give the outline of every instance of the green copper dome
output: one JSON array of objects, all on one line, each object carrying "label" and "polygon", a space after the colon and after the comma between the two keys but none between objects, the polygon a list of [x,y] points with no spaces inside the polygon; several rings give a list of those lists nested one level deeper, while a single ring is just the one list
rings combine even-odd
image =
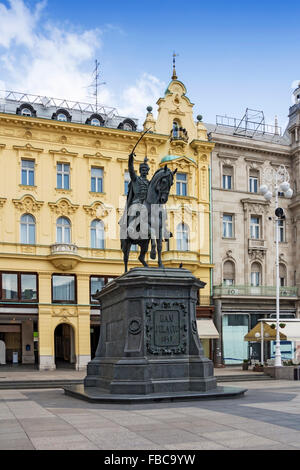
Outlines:
[{"label": "green copper dome", "polygon": [[[174,155],[168,155],[164,157],[163,157],[161,161],[161,163],[168,163],[166,162],[172,161],[176,159],[182,158],[182,156]],[[186,158],[193,162],[194,163],[196,163],[194,159],[185,156],[184,158]]]}]

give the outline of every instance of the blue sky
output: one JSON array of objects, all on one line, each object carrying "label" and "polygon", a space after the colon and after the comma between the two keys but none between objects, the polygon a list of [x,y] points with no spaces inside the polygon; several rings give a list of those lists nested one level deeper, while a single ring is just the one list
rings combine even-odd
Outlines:
[{"label": "blue sky", "polygon": [[39,1],[31,0],[0,0],[0,88],[12,89],[70,99],[91,100],[88,96],[94,62],[96,58],[101,62],[102,80],[107,83],[101,87],[100,99],[104,104],[117,107],[120,113],[139,117],[142,122],[147,104],[154,106],[170,80],[172,69],[172,54],[174,50],[179,54],[177,61],[177,73],[188,89],[188,96],[195,105],[195,116],[200,113],[206,122],[214,123],[216,114],[241,117],[247,107],[264,111],[267,123],[272,124],[277,113],[281,127],[286,125],[293,87],[300,78],[299,46],[300,42],[300,4],[295,1],[278,2],[269,0],[248,2],[215,0],[214,2],[172,0],[144,2],[134,0],[109,2],[58,0]]}]

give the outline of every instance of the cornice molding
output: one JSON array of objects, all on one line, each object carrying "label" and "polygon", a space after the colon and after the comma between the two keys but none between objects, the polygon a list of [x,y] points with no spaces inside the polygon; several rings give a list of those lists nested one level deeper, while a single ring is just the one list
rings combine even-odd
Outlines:
[{"label": "cornice molding", "polygon": [[112,157],[106,156],[99,152],[96,152],[96,153],[92,155],[93,154],[84,154],[83,157],[85,158],[94,159],[111,160],[112,160]]},{"label": "cornice molding", "polygon": [[[263,148],[245,144],[232,142],[231,143],[222,141],[217,141],[214,136],[214,140],[217,150],[217,146],[221,146],[225,148],[245,151],[245,150],[253,152],[265,154],[269,154],[281,156],[288,156],[288,158],[291,154],[291,151],[290,146],[285,147],[281,146],[282,148],[278,149],[270,148]],[[279,145],[281,144],[271,143],[271,146],[272,145]],[[269,142],[265,144],[270,144]],[[253,143],[249,142],[249,144]]]},{"label": "cornice molding", "polygon": [[59,150],[49,150],[48,152],[53,155],[59,155],[70,156],[74,157],[78,156],[78,153],[76,152],[71,152],[66,149],[67,148],[63,148]]},{"label": "cornice molding", "polygon": [[29,151],[31,152],[42,153],[44,150],[45,149],[37,148],[34,147],[29,143],[22,146],[14,145],[13,148],[15,150],[20,151]]}]

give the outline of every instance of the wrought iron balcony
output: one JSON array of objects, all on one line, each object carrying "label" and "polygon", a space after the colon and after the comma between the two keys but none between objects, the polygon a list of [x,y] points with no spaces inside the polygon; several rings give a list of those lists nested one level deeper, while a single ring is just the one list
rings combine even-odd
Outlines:
[{"label": "wrought iron balcony", "polygon": [[[276,297],[276,286],[243,286],[233,285],[227,286],[223,285],[221,286],[214,286],[214,296],[247,296]],[[280,297],[291,297],[298,298],[298,287],[280,287]]]}]

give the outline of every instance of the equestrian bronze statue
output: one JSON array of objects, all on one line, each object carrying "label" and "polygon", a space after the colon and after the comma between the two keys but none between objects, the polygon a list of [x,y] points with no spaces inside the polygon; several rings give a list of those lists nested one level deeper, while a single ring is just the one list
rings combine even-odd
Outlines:
[{"label": "equestrian bronze statue", "polygon": [[146,267],[148,267],[145,258],[151,240],[151,250],[150,255],[151,259],[155,259],[157,252],[158,260],[158,267],[163,268],[162,259],[161,261],[162,242],[169,239],[172,235],[167,228],[167,215],[164,207],[168,200],[170,189],[173,184],[175,174],[177,170],[173,172],[166,166],[156,171],[150,182],[147,178],[150,169],[147,158],[140,164],[140,176],[136,173],[134,167],[135,147],[129,156],[128,167],[130,178],[126,204],[123,216],[119,223],[120,227],[121,248],[124,256],[125,272],[127,272],[130,249],[132,245],[140,245],[140,250],[139,261]]}]

